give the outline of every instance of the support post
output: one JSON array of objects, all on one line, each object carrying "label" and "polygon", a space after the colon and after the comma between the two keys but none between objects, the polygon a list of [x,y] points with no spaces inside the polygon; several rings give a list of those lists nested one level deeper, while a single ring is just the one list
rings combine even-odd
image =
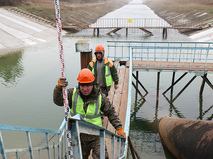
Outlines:
[{"label": "support post", "polygon": [[88,52],[81,52],[81,69],[86,68],[87,68],[87,66],[92,59],[92,51]]},{"label": "support post", "polygon": [[159,90],[160,76],[160,72],[156,73],[158,74],[157,77],[157,93],[156,102],[156,106],[158,106],[159,96]]},{"label": "support post", "polygon": [[3,141],[3,139],[1,133],[1,129],[0,131],[0,152],[2,156],[3,159],[7,159],[4,146]]},{"label": "support post", "polygon": [[212,84],[208,79],[206,76],[202,76],[202,77],[209,86],[213,89],[213,85]]},{"label": "support post", "polygon": [[138,28],[140,29],[151,36],[153,36],[152,32],[149,31],[144,28]]},{"label": "support post", "polygon": [[97,28],[97,36],[99,36],[99,28]]},{"label": "support post", "polygon": [[93,32],[93,36],[95,36],[95,32],[97,32],[95,30],[97,29],[94,29]]},{"label": "support post", "polygon": [[135,88],[136,89],[136,93],[137,91],[141,97],[144,101],[146,101],[144,97],[138,89],[137,89],[135,84],[134,83],[133,81],[132,84]]},{"label": "support post", "polygon": [[[200,89],[200,94],[199,92],[200,96],[202,96],[205,84],[205,80],[203,78],[202,83]],[[208,74],[204,74],[205,78],[207,75]]]},{"label": "support post", "polygon": [[176,96],[171,102],[172,103],[176,100],[179,95],[186,89],[189,85],[197,76],[194,76],[185,86]]},{"label": "support post", "polygon": [[167,38],[167,28],[163,28],[163,38]]},{"label": "support post", "polygon": [[133,76],[140,85],[144,90],[147,94],[148,92],[146,89],[138,79],[132,72],[132,74]]},{"label": "support post", "polygon": [[103,159],[105,158],[105,131],[104,130],[100,130],[100,158],[104,158]]},{"label": "support post", "polygon": [[[28,143],[30,156],[30,159],[33,159],[33,155],[32,144],[30,136],[30,132],[28,131],[26,131],[26,132]],[[49,155],[49,154],[48,153],[48,155]]]},{"label": "support post", "polygon": [[170,86],[167,90],[163,92],[163,95],[170,89],[183,78],[188,72],[185,72],[179,79],[175,81],[173,85]]},{"label": "support post", "polygon": [[138,71],[136,71],[136,80],[137,78],[136,83],[136,87],[138,90]]},{"label": "support post", "polygon": [[171,93],[171,97],[173,94],[173,88],[175,77],[175,72],[173,72],[172,81]]}]

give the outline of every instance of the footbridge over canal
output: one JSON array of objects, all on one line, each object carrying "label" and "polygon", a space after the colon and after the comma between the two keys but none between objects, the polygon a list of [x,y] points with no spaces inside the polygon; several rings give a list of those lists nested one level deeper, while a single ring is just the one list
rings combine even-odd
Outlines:
[{"label": "footbridge over canal", "polygon": [[179,19],[173,18],[175,19],[170,19],[168,22],[163,19],[159,18],[99,18],[95,23],[91,24],[87,24],[80,26],[72,26],[62,27],[65,29],[93,29],[93,34],[95,35],[97,29],[97,35],[99,34],[99,30],[102,29],[113,29],[107,33],[109,34],[114,33],[122,29],[126,29],[126,34],[128,34],[128,29],[140,29],[150,35],[153,35],[151,31],[148,30],[151,29],[163,29],[163,36],[166,37],[167,35],[167,29],[182,29],[195,30],[202,29],[203,23],[204,22],[193,22],[190,20],[183,19]]}]

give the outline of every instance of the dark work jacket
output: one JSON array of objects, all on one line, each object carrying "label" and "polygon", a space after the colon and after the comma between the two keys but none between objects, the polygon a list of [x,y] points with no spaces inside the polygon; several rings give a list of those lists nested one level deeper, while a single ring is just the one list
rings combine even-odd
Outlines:
[{"label": "dark work jacket", "polygon": [[[117,70],[116,70],[115,66],[114,66],[112,61],[107,59],[108,58],[104,57],[104,62],[103,71],[103,75],[105,75],[105,68],[108,63],[110,67],[110,70],[113,81],[116,83],[114,84],[118,84],[119,79],[117,74]],[[95,79],[94,83],[96,86],[97,82],[97,62],[98,62],[96,58],[95,58],[88,64],[87,68],[91,70],[92,71],[93,66],[94,68],[94,75]],[[108,92],[110,90],[110,86],[108,86],[107,89]],[[106,86],[106,81],[104,76],[104,82]]]},{"label": "dark work jacket", "polygon": [[[113,106],[110,102],[108,98],[103,94],[102,95],[102,101],[100,110],[104,113],[104,116],[107,116],[110,122],[113,126],[116,129],[122,127],[121,121],[120,120]],[[98,97],[101,92],[99,87],[94,86],[92,91],[90,95],[82,97],[81,93],[80,92],[79,88],[76,88],[76,93],[78,93],[82,98],[84,102],[84,106],[83,106],[85,113],[87,110],[89,102],[90,103],[96,103]],[[56,105],[60,106],[64,106],[63,99],[63,94],[62,89],[60,89],[56,86],[53,93],[53,100]],[[67,93],[68,99],[69,107],[72,108],[72,103],[73,88],[69,88],[71,89],[67,89]]]}]

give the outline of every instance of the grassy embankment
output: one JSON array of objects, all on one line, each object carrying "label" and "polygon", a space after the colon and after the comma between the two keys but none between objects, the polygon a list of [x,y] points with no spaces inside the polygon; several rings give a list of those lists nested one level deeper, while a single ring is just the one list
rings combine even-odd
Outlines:
[{"label": "grassy embankment", "polygon": [[[198,25],[202,28],[205,29],[213,26],[213,4],[212,0],[145,0],[145,4],[151,8],[157,15],[164,19],[171,24],[171,23],[175,22],[175,24],[173,25],[180,26],[184,26],[188,25],[189,26]],[[190,34],[197,30],[183,29],[178,31],[185,34]]]},{"label": "grassy embankment", "polygon": [[[203,28],[213,27],[213,4],[212,0],[145,0],[145,4],[155,11],[156,14],[169,22],[170,21],[176,18],[178,23],[179,18],[185,21],[189,21],[192,23],[202,23]],[[60,1],[60,6],[62,25],[63,27],[72,26],[77,26],[79,27],[93,23],[99,18],[107,13],[119,8],[131,1],[132,0],[113,0],[103,1],[97,0],[97,2],[82,3],[74,3],[64,2]],[[16,7],[32,14],[50,21],[55,25],[55,8],[54,1],[37,1],[37,3],[27,2],[23,2]],[[186,30],[180,30],[180,32],[185,33],[191,33]],[[177,23],[177,25],[184,25],[186,24]],[[203,14],[203,16],[199,16]]]},{"label": "grassy embankment", "polygon": [[[99,1],[97,0],[97,2],[79,3],[74,3],[64,2],[60,1],[60,12],[61,16],[62,24],[63,27],[70,26],[78,26],[87,25],[93,23],[99,18],[104,15],[125,5],[126,4],[132,0],[117,0]],[[53,23],[55,23],[55,5],[53,1],[43,1],[41,2],[34,3],[30,2],[22,2],[20,5],[16,6],[16,7],[39,17],[41,17]]]},{"label": "grassy embankment", "polygon": [[196,10],[199,11],[208,13],[212,15],[213,15],[213,1],[211,0],[146,0],[146,4],[150,4],[154,7],[155,6],[163,9],[164,10],[168,10],[176,12],[183,12],[188,11],[188,12]]}]

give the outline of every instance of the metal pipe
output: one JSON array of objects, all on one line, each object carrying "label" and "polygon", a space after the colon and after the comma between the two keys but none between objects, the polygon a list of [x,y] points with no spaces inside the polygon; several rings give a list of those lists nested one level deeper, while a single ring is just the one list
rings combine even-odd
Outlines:
[{"label": "metal pipe", "polygon": [[188,159],[212,158],[213,154],[212,148],[213,146],[213,121],[200,120],[190,119],[177,118],[169,117],[165,117],[161,119],[160,120],[158,124],[158,130],[162,141],[171,152],[171,153],[179,159],[181,158]]}]

